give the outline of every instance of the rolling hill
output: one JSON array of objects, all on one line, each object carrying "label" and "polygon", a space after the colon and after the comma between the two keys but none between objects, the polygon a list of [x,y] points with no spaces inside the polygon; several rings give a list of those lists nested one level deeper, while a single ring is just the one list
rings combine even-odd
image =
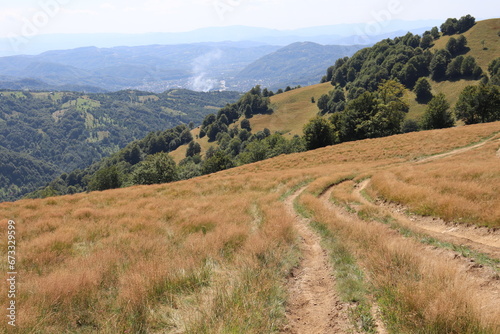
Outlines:
[{"label": "rolling hill", "polygon": [[[320,96],[329,92],[333,88],[330,83],[324,83],[296,89],[276,95],[270,98],[271,106],[275,112],[269,115],[255,115],[250,120],[251,127],[253,132],[263,131],[266,128],[273,132],[282,132],[286,137],[290,138],[296,135],[302,136],[303,132],[303,127],[307,122],[318,114],[319,110],[316,104],[311,102],[311,97],[314,97],[317,102]],[[202,149],[202,156],[212,146],[216,146],[216,143],[210,143],[207,137],[199,138],[200,127],[192,130],[194,141],[200,144]],[[187,145],[182,145],[177,149],[169,154],[178,162],[185,158]],[[239,125],[243,117],[234,124]]]},{"label": "rolling hill", "polygon": [[102,94],[88,94],[69,92],[42,92],[0,91],[0,147],[2,154],[1,171],[0,201],[15,200],[54,179],[56,175],[86,167],[126,146],[129,142],[145,137],[148,133],[192,122],[200,123],[206,115],[238,99],[240,94],[235,92],[220,92],[202,93],[185,90],[173,90],[160,94],[132,91]]},{"label": "rolling hill", "polygon": [[[469,51],[465,55],[474,57],[485,73],[487,72],[489,64],[500,55],[500,37],[498,34],[500,30],[500,19],[491,19],[477,22],[475,26],[463,34],[467,38]],[[452,108],[453,108],[458,100],[460,94],[465,87],[469,85],[475,85],[479,84],[479,80],[467,80],[463,79],[455,81],[445,81],[437,82],[429,78],[432,87],[432,91],[434,95],[441,93],[445,94]],[[410,103],[410,109],[409,118],[418,119],[424,113],[426,105],[415,102],[416,95],[412,92],[408,96]],[[434,51],[445,48],[450,38],[457,38],[458,35],[443,36],[436,41],[432,49]]]},{"label": "rolling hill", "polygon": [[[232,76],[249,64],[263,56],[275,51],[281,47],[249,42],[222,42],[218,43],[208,43],[105,48],[87,47],[68,50],[47,51],[39,55],[28,55],[4,57],[0,58],[0,76],[2,76],[0,87],[12,89],[9,85],[15,83],[20,84],[22,79],[34,79],[61,90],[68,85],[79,86],[82,91],[93,92],[105,90],[110,91],[133,89],[151,91],[160,93],[172,88],[187,88],[203,91],[222,88],[220,81]],[[24,89],[36,89],[38,86],[31,86],[29,82],[24,82]]]},{"label": "rolling hill", "polygon": [[282,48],[259,59],[246,67],[240,72],[236,76],[235,80],[256,82],[263,86],[275,90],[289,86],[295,86],[300,85],[304,86],[314,84],[318,82],[324,74],[325,69],[338,59],[347,56],[352,56],[356,51],[360,50],[363,46],[352,46],[324,45],[308,42],[298,42]]},{"label": "rolling hill", "polygon": [[[312,151],[280,157],[181,182],[0,204],[1,230],[15,230],[16,240],[23,250],[17,254],[16,268],[20,271],[16,300],[23,301],[17,325],[21,332],[59,333],[168,332],[204,333],[223,332],[267,333],[280,332],[288,333],[333,330],[337,333],[394,331],[408,333],[427,332],[496,333],[500,329],[499,286],[499,171],[500,126],[499,122],[415,133],[341,144]],[[6,306],[10,301],[3,284],[0,302]],[[0,266],[8,272],[6,262]],[[7,321],[0,325],[6,331]]]},{"label": "rolling hill", "polygon": [[[272,133],[277,132],[285,134],[285,136],[302,135],[304,125],[318,114],[319,110],[316,103],[310,103],[312,98],[317,102],[322,95],[332,91],[335,87],[328,83],[299,88],[270,97],[273,113],[269,115],[255,115],[249,120],[252,131],[257,132],[268,128]],[[488,73],[488,66],[498,55],[497,49],[499,44],[498,28],[500,24],[500,19],[492,19],[478,22],[470,30],[465,33],[469,49],[464,55],[476,58],[484,73]],[[436,81],[427,76],[433,95],[444,93],[453,111],[460,94],[467,85],[479,85],[480,80],[464,79],[450,81],[450,80]],[[416,100],[416,94],[410,90],[406,90],[405,99],[409,105],[409,109],[404,119],[420,121],[427,107],[427,103],[421,103]],[[200,129],[196,129],[192,131],[196,142],[200,143],[203,155],[215,143],[209,143],[207,138],[197,138]],[[441,36],[430,50],[434,52],[444,48],[451,37],[457,38],[458,34],[451,36]],[[172,154],[176,161],[181,161],[185,156],[187,144],[176,149]],[[483,41],[491,47],[486,50],[482,46]],[[238,126],[243,118],[234,124]],[[345,90],[347,96],[348,91]]]}]

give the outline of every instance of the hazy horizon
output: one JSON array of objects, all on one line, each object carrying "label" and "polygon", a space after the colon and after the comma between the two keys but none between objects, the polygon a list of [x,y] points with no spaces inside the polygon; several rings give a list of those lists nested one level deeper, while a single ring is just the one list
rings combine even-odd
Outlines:
[{"label": "hazy horizon", "polygon": [[[435,25],[449,17],[460,17],[467,14],[475,16],[478,20],[491,18],[491,13],[499,12],[499,5],[493,0],[482,1],[480,6],[471,6],[470,2],[445,0],[439,2],[424,0],[418,3],[405,0],[356,0],[348,2],[321,0],[221,0],[148,0],[141,2],[134,0],[108,0],[104,2],[96,0],[20,0],[14,3],[0,3],[0,56],[24,54],[34,55],[49,50],[94,46],[98,47],[131,46],[154,44],[174,44],[229,40],[233,41],[252,40],[251,35],[236,36],[230,29],[216,31],[222,36],[205,34],[202,38],[181,39],[184,35],[177,36],[171,41],[167,38],[142,38],[145,34],[192,33],[205,28],[241,26],[270,29],[282,32],[310,27],[312,37],[316,28],[338,25],[352,25],[342,31],[324,30],[319,34],[338,34],[344,36],[376,36],[400,30],[409,30],[426,27],[410,24],[414,22],[432,21]],[[121,39],[116,34],[131,37]],[[286,40],[275,45],[285,45]],[[399,25],[394,22],[406,22]]]},{"label": "hazy horizon", "polygon": [[402,20],[409,21],[437,19],[438,20],[470,14],[478,18],[487,18],[500,9],[498,3],[492,0],[481,1],[481,6],[471,6],[470,2],[445,0],[440,2],[424,0],[417,3],[405,0],[358,0],[347,2],[323,0],[238,0],[148,0],[139,2],[135,0],[108,0],[104,2],[96,0],[20,0],[14,3],[0,3],[0,37],[8,37],[14,34],[21,34],[24,26],[31,22],[37,29],[36,34],[77,33],[130,33],[167,32],[186,32],[202,28],[239,25],[284,30],[339,24],[366,23],[376,20]]}]

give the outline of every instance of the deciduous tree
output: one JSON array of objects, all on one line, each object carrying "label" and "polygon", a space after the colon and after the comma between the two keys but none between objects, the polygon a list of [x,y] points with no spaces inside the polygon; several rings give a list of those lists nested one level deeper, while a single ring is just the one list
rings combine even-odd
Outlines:
[{"label": "deciduous tree", "polygon": [[454,121],[452,113],[449,111],[450,105],[446,100],[445,94],[440,93],[433,98],[429,103],[423,118],[422,127],[427,130],[432,129],[439,129],[451,127],[454,125]]}]

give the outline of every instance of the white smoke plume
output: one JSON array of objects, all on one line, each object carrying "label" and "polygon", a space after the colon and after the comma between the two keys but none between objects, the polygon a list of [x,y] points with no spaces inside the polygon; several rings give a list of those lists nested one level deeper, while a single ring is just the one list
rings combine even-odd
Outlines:
[{"label": "white smoke plume", "polygon": [[193,61],[193,73],[194,75],[192,79],[191,88],[196,91],[200,91],[207,92],[213,89],[220,83],[216,80],[208,77],[207,71],[213,61],[220,59],[222,55],[222,51],[217,49],[206,54],[198,57]]}]

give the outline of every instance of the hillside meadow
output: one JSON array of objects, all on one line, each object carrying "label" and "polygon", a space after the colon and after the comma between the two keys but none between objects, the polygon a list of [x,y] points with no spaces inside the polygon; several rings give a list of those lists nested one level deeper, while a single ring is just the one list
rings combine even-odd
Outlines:
[{"label": "hillside meadow", "polygon": [[[416,133],[342,144],[304,153],[284,156],[177,183],[130,188],[0,204],[2,258],[6,258],[7,247],[6,240],[7,220],[15,220],[17,228],[19,286],[18,332],[23,333],[277,333],[286,326],[287,293],[286,282],[292,270],[300,261],[300,237],[292,217],[285,208],[284,199],[307,186],[295,204],[331,233],[324,238],[338,238],[364,273],[367,299],[380,306],[383,319],[392,333],[498,333],[500,317],[498,299],[479,299],[486,293],[468,280],[472,278],[444,258],[434,259],[436,252],[401,235],[375,220],[362,220],[342,215],[339,210],[323,203],[326,191],[345,180],[371,179],[370,193],[382,199],[404,205],[421,215],[434,215],[450,221],[488,227],[496,234],[500,226],[499,193],[500,162],[497,152],[500,147],[500,122],[487,124]],[[6,284],[0,290],[0,303],[7,306]],[[337,196],[351,202],[353,196],[337,189]],[[1,261],[0,270],[7,273],[7,261]],[[7,332],[7,324],[2,320],[0,328]]]}]

